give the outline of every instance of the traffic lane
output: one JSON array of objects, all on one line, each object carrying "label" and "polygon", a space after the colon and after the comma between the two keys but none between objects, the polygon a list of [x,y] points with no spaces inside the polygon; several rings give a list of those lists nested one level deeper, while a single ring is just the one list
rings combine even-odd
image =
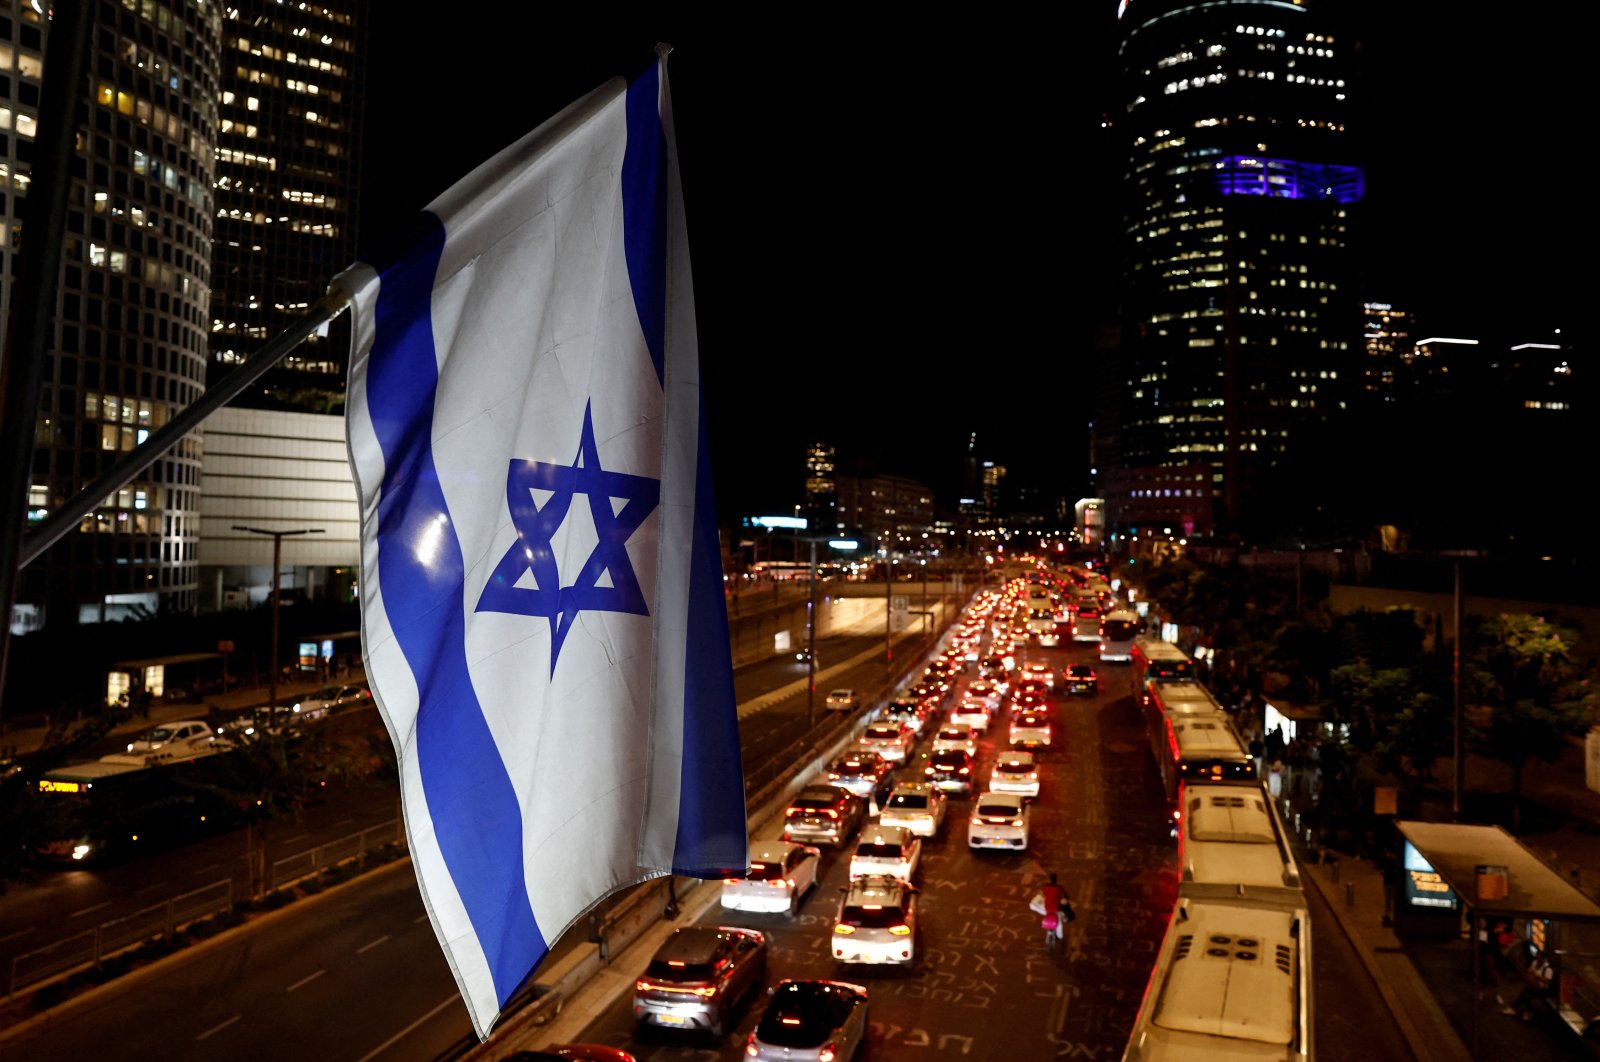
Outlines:
[{"label": "traffic lane", "polygon": [[363,1059],[387,1043],[382,1059],[430,1059],[470,1030],[470,1022],[421,904],[409,864],[370,874],[361,886],[248,935],[224,940],[200,953],[192,952],[164,969],[158,988],[111,992],[75,1010],[72,1018],[6,1043],[7,1056],[213,1060],[276,1062],[286,1055],[320,1059]]},{"label": "traffic lane", "polygon": [[[104,866],[75,865],[44,868],[33,882],[0,895],[0,969],[9,970],[12,958],[82,933],[105,921],[129,916],[223,880],[232,881],[234,899],[245,897],[250,888],[244,831],[236,830],[146,857]],[[326,802],[303,810],[298,820],[286,819],[272,822],[267,833],[269,861],[282,860],[398,817],[398,789],[390,782],[379,782],[372,786],[342,791]]]},{"label": "traffic lane", "polygon": [[[1031,817],[1032,839],[1028,853],[972,852],[965,843],[972,798],[953,798],[939,838],[926,843],[919,873],[921,953],[912,971],[837,966],[831,958],[832,931],[848,866],[848,851],[825,851],[822,882],[794,920],[713,909],[703,921],[759,929],[769,934],[768,986],[785,977],[824,977],[862,983],[872,996],[868,1050],[890,1058],[927,1055],[983,1057],[1003,1047],[1023,1057],[1117,1057],[1126,1043],[1171,906],[1175,874],[1153,768],[1116,763],[1099,773],[1117,785],[1144,791],[1087,793],[1075,775],[1077,761],[1093,754],[1100,711],[1111,710],[1113,739],[1126,737],[1131,709],[1107,696],[1054,704],[1067,743],[1085,743],[1077,753],[1056,747],[1041,754],[1042,790]],[[765,1003],[759,997],[740,1015],[732,1037],[718,1042],[707,1035],[636,1027],[627,995],[617,1001],[583,1035],[583,1039],[620,1046],[650,1060],[737,1058]],[[1078,914],[1061,959],[1046,955],[1039,923],[1027,904],[1052,868],[1074,894]],[[979,778],[985,780],[1005,741],[1002,714],[980,742]],[[922,751],[904,774],[917,777],[927,754]]]}]

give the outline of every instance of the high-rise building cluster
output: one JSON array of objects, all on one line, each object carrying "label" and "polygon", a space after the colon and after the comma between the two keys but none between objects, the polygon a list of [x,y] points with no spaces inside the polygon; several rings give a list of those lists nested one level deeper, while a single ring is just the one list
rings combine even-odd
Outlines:
[{"label": "high-rise building cluster", "polygon": [[[330,277],[354,258],[366,0],[294,4],[244,0],[224,6],[204,0],[96,0],[88,60],[89,92],[69,173],[68,213],[49,363],[40,400],[28,516],[39,521],[201,395],[210,380],[266,342],[322,293]],[[24,631],[51,622],[95,621],[200,606],[203,431],[185,439],[112,496],[21,574],[11,627]],[[29,190],[50,20],[47,5],[14,1],[0,11],[0,256],[8,283],[0,288],[0,310],[7,314],[22,205]],[[252,401],[277,408],[331,410],[342,395],[347,343],[336,334],[312,340],[251,392]]]}]

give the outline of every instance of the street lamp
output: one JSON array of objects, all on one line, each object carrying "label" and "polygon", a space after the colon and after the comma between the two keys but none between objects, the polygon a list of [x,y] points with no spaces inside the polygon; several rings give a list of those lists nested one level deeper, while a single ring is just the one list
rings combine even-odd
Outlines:
[{"label": "street lamp", "polygon": [[279,591],[281,556],[281,542],[284,537],[320,533],[325,533],[323,528],[307,528],[287,530],[272,530],[236,525],[232,525],[233,530],[271,536],[273,540],[273,560],[271,598],[271,625],[269,671],[269,704],[268,708],[269,724],[277,721],[272,718],[277,705],[277,691],[279,644]]}]

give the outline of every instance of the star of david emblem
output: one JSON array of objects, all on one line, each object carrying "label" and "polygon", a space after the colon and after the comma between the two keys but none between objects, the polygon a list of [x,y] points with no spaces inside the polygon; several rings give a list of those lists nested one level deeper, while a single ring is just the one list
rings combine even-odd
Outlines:
[{"label": "star of david emblem", "polygon": [[[550,666],[553,675],[562,644],[576,619],[583,611],[650,614],[626,549],[627,540],[659,504],[660,480],[605,470],[601,465],[594,436],[591,407],[586,406],[578,452],[571,465],[525,460],[511,461],[507,481],[508,506],[518,536],[489,577],[475,611],[498,612],[548,618],[551,632]],[[587,495],[598,541],[571,583],[564,586],[552,543],[569,514],[575,494]]]}]

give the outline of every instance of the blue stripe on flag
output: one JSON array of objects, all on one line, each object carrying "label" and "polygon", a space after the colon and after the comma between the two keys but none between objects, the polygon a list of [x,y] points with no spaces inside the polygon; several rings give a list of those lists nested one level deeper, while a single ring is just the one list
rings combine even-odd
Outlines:
[{"label": "blue stripe on flag", "polygon": [[689,632],[684,683],[684,741],[679,819],[674,852],[674,871],[684,875],[717,876],[742,867],[748,850],[741,755],[733,681],[725,601],[703,398],[701,391],[687,628]]},{"label": "blue stripe on flag", "polygon": [[518,800],[472,685],[465,652],[463,599],[464,565],[431,452],[433,406],[438,380],[430,310],[435,277],[445,238],[444,226],[434,214],[419,214],[403,253],[374,264],[382,278],[375,311],[375,334],[368,369],[368,411],[384,457],[385,472],[378,507],[379,583],[389,623],[419,687],[416,748],[427,808],[445,862],[485,956],[502,1007],[549,948],[532,913],[523,872],[523,828]]},{"label": "blue stripe on flag", "polygon": [[666,294],[668,160],[666,138],[659,111],[659,61],[628,85],[626,104],[627,137],[621,177],[625,253],[638,317],[659,381],[664,381]]}]

